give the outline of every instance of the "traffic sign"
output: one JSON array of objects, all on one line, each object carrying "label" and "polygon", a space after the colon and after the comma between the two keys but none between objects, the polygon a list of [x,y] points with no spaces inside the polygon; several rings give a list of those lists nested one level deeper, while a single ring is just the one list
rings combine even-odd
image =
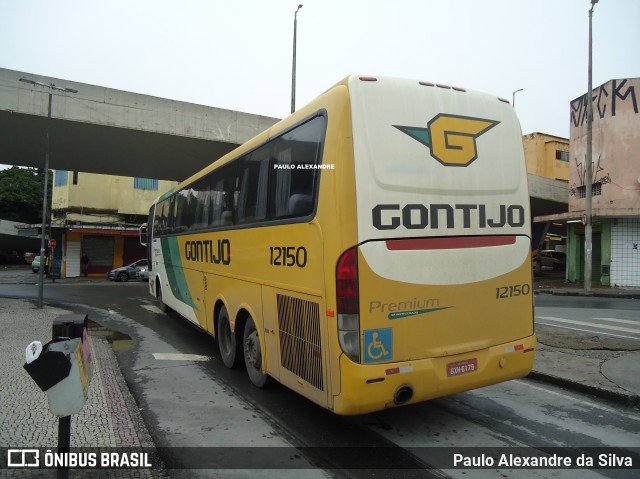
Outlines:
[{"label": "traffic sign", "polygon": [[56,245],[57,245],[57,243],[55,239],[50,239],[49,242],[50,247],[54,249],[55,249]]}]

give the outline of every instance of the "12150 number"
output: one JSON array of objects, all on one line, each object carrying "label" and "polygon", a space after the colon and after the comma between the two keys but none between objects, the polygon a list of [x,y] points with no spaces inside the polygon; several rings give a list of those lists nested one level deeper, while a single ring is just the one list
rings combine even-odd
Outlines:
[{"label": "12150 number", "polygon": [[278,247],[280,246],[272,247],[270,249],[270,264],[277,266],[286,266],[291,267],[295,266],[303,268],[307,265],[307,251],[305,247],[286,246]]},{"label": "12150 number", "polygon": [[496,288],[496,299],[503,299],[521,296],[530,294],[531,289],[529,284],[524,284],[520,285],[516,285],[506,286]]}]

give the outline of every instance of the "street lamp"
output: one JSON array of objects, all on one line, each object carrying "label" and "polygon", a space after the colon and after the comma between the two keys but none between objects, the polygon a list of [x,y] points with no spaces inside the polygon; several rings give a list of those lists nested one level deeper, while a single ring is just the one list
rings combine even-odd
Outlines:
[{"label": "street lamp", "polygon": [[517,92],[523,91],[523,88],[521,88],[513,92],[512,97],[512,105],[515,110],[515,96]]},{"label": "street lamp", "polygon": [[44,265],[45,267],[45,242],[46,230],[47,208],[48,182],[49,159],[50,141],[50,130],[52,103],[53,91],[59,91],[69,93],[77,93],[78,91],[69,87],[61,88],[52,83],[48,84],[43,83],[32,80],[22,76],[19,81],[36,86],[40,86],[49,89],[48,108],[48,113],[46,131],[46,142],[43,189],[42,216],[41,238],[40,245],[40,259],[38,291],[38,306],[41,310],[43,306]]},{"label": "street lamp", "polygon": [[585,177],[585,240],[584,247],[585,251],[584,260],[584,293],[591,293],[592,269],[592,130],[593,116],[592,73],[592,19],[594,7],[598,0],[591,0],[591,6],[589,10],[589,27],[588,50],[588,79],[587,102],[587,137],[586,154]]},{"label": "street lamp", "polygon": [[292,80],[291,103],[291,113],[294,113],[295,109],[295,103],[296,81],[296,54],[297,32],[297,12],[304,6],[300,3],[294,15],[294,23],[293,46],[293,51],[292,74]]}]

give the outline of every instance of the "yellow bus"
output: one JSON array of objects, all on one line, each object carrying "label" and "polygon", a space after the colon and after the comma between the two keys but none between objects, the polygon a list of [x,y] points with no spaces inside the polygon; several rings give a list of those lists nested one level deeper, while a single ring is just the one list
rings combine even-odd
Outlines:
[{"label": "yellow bus", "polygon": [[510,103],[494,96],[446,85],[394,78],[349,76],[304,107],[183,182],[151,205],[149,221],[150,294],[216,338],[224,365],[245,368],[252,383],[262,388],[270,377],[337,414],[360,414],[448,395],[527,375],[533,363],[536,340],[534,336],[529,199],[520,126]]}]

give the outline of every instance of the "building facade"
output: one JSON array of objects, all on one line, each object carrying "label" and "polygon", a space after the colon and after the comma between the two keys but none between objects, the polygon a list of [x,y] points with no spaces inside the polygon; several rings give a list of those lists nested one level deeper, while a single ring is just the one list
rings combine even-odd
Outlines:
[{"label": "building facade", "polygon": [[[569,139],[537,132],[522,136],[526,165],[530,180],[530,191],[532,191],[531,175],[552,180],[565,186],[568,192],[570,145]],[[536,272],[540,272],[542,267],[539,255],[541,251],[552,250],[566,253],[566,225],[559,223],[548,222],[550,223],[534,223],[532,229],[533,236],[532,243],[532,250],[534,258],[534,267]],[[540,214],[532,201],[532,215]],[[566,195],[562,198],[566,202]]]},{"label": "building facade", "polygon": [[[640,115],[639,110],[640,78],[612,80],[593,89],[592,192],[592,224],[593,230],[592,253],[592,282],[606,286],[640,286],[640,147]],[[567,280],[580,283],[584,277],[585,228],[582,219],[585,212],[585,180],[587,121],[587,94],[571,102],[569,190],[568,213],[539,219],[545,221],[564,221],[568,224],[567,253]]]},{"label": "building facade", "polygon": [[60,277],[75,277],[81,275],[81,257],[84,253],[90,258],[89,276],[103,276],[111,269],[127,264],[147,256],[146,248],[139,242],[139,226],[147,221],[149,207],[156,198],[178,183],[171,181],[95,174],[56,170],[54,174],[51,211],[51,237],[56,240],[56,247],[53,251],[52,273]]},{"label": "building facade", "polygon": [[570,143],[569,139],[536,132],[522,136],[526,163],[528,173],[547,178],[557,180],[568,182],[569,176]]}]

